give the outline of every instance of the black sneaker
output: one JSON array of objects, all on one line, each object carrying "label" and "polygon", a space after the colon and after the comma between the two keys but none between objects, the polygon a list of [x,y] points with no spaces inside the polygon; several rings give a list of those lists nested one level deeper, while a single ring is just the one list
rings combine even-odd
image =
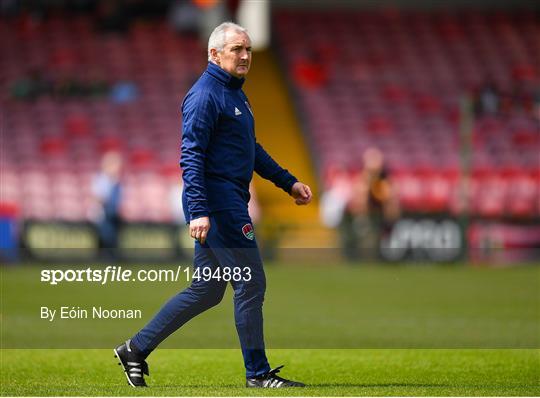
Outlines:
[{"label": "black sneaker", "polygon": [[130,346],[130,339],[113,350],[116,358],[121,362],[117,364],[122,366],[128,382],[128,384],[134,387],[146,387],[147,385],[144,379],[144,374],[149,375],[148,365],[142,356],[136,353]]},{"label": "black sneaker", "polygon": [[246,387],[251,388],[275,388],[298,387],[305,387],[305,383],[297,382],[293,381],[282,378],[276,375],[280,370],[283,366],[283,365],[271,370],[265,374],[261,376],[253,378],[246,378]]}]

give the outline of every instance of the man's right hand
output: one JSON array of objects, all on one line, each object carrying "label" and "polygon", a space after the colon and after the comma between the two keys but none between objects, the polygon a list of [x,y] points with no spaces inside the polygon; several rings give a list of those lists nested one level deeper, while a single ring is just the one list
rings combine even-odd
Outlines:
[{"label": "man's right hand", "polygon": [[210,222],[209,217],[205,216],[190,221],[189,228],[190,226],[190,236],[200,242],[200,244],[204,244],[209,230],[211,226]]}]

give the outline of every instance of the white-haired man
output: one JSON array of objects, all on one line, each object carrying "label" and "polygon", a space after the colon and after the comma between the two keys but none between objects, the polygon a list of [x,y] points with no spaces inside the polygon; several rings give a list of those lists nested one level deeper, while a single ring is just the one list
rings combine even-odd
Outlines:
[{"label": "white-haired man", "polygon": [[[164,339],[192,318],[220,302],[229,281],[234,289],[235,321],[246,369],[246,386],[267,388],[300,387],[305,385],[276,376],[281,367],[271,369],[266,358],[263,334],[262,308],[266,284],[264,271],[248,211],[249,185],[254,171],[291,195],[298,206],[308,204],[312,197],[311,189],[277,164],[256,141],[252,111],[247,98],[241,88],[251,65],[251,41],[245,29],[229,21],[218,26],[211,34],[208,45],[208,67],[186,96],[182,104],[183,124],[181,164],[183,171],[184,188],[182,197],[185,216],[188,222],[191,236],[195,239],[194,268],[194,277],[189,287],[171,299],[142,330],[115,350],[131,386],[146,386],[143,375],[149,373],[145,359]],[[201,275],[213,275],[207,279]]]}]

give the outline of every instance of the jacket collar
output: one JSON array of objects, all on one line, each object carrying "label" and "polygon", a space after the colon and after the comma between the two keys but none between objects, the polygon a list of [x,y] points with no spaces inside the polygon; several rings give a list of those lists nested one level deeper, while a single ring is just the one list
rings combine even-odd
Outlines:
[{"label": "jacket collar", "polygon": [[209,61],[207,71],[211,76],[215,78],[227,87],[233,89],[240,89],[242,86],[245,80],[244,78],[237,78],[222,69],[217,65]]}]

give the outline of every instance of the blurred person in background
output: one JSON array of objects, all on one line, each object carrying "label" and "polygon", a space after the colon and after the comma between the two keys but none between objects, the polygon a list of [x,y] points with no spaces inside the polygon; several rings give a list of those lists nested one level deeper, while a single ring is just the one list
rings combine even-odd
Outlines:
[{"label": "blurred person in background", "polygon": [[500,94],[495,85],[491,82],[486,82],[478,91],[477,95],[475,97],[475,110],[477,115],[495,116],[499,113],[500,99]]},{"label": "blurred person in background", "polygon": [[27,100],[34,101],[42,95],[52,93],[54,83],[46,73],[39,68],[32,68],[27,75],[15,81],[11,87],[11,96],[16,99],[23,100]]},{"label": "blurred person in background", "polygon": [[[303,387],[302,383],[292,381],[276,376],[281,367],[271,369],[266,356],[264,342],[262,308],[266,286],[265,275],[251,219],[248,213],[249,187],[254,171],[291,195],[297,205],[307,205],[312,199],[311,189],[278,165],[256,141],[253,113],[242,87],[251,65],[251,40],[245,29],[238,25],[227,22],[216,27],[210,36],[208,44],[208,67],[186,96],[182,104],[183,126],[181,163],[184,183],[183,206],[191,237],[195,239],[194,272],[209,270],[214,274],[227,268],[241,270],[238,278],[230,281],[234,291],[235,319],[246,370],[246,387],[266,388]],[[193,277],[191,286],[169,300],[148,324],[133,337],[113,350],[119,359],[129,383],[134,387],[146,386],[144,374],[148,375],[147,357],[162,341],[195,316],[218,304],[222,300],[228,281],[218,277],[204,278]]]},{"label": "blurred person in background", "polygon": [[92,185],[92,191],[98,205],[96,220],[100,242],[100,248],[104,249],[104,254],[109,257],[114,256],[118,243],[118,234],[121,223],[120,208],[122,196],[121,176],[123,160],[120,154],[116,152],[107,152],[103,157],[101,163],[101,170],[94,178]]},{"label": "blurred person in background", "polygon": [[250,195],[250,199],[248,205],[248,213],[254,225],[257,225],[261,219],[261,209],[259,204],[257,195],[255,187],[253,183],[250,183],[249,190]]},{"label": "blurred person in background", "polygon": [[351,199],[349,208],[354,218],[354,228],[356,236],[359,240],[359,244],[363,257],[374,259],[378,250],[379,242],[383,233],[390,228],[400,215],[399,202],[396,189],[392,183],[388,170],[385,166],[383,153],[378,149],[373,147],[365,150],[363,157],[363,169],[353,181]]},{"label": "blurred person in background", "polygon": [[168,12],[168,21],[170,26],[177,32],[186,35],[191,35],[189,34],[197,35],[200,29],[202,14],[203,11],[192,2],[180,0],[171,1]]},{"label": "blurred person in background", "polygon": [[178,174],[168,176],[169,192],[169,200],[170,210],[173,222],[176,227],[176,254],[178,258],[184,258],[185,256],[183,249],[184,236],[186,223],[183,206],[181,200],[183,188],[183,182],[178,180]]},{"label": "blurred person in background", "polygon": [[354,215],[350,212],[349,205],[351,201],[352,190],[351,183],[351,175],[345,166],[339,164],[333,165],[329,168],[325,192],[321,195],[320,206],[320,216],[324,225],[330,228],[337,228],[339,233],[340,241],[344,256],[348,260],[352,261],[356,259],[358,250],[357,243],[357,235],[354,229]]}]

